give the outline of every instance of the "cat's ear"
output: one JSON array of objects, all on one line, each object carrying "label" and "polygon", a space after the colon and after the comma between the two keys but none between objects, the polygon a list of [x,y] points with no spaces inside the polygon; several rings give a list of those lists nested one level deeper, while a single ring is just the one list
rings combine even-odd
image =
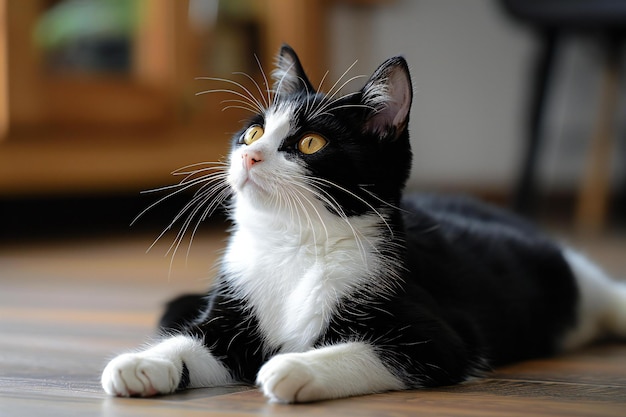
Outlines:
[{"label": "cat's ear", "polygon": [[362,90],[362,103],[373,110],[365,124],[365,131],[376,134],[382,139],[396,140],[407,127],[413,94],[411,81],[407,63],[403,57],[395,57],[389,59],[379,66]]},{"label": "cat's ear", "polygon": [[277,57],[276,68],[272,73],[272,77],[274,81],[273,88],[277,95],[284,94],[303,92],[313,93],[315,90],[304,71],[296,52],[289,45],[283,45]]}]

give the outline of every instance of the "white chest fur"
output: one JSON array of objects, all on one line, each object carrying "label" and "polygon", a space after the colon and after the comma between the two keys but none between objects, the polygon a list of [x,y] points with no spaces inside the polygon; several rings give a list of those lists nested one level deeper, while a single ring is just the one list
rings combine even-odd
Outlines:
[{"label": "white chest fur", "polygon": [[[377,250],[383,241],[380,226],[384,216],[379,213],[347,218],[332,196],[319,185],[329,186],[319,178],[309,178],[305,163],[279,150],[285,138],[297,129],[293,106],[278,106],[265,115],[264,134],[251,144],[234,148],[231,154],[228,181],[234,192],[233,216],[237,225],[224,258],[226,277],[239,296],[250,304],[268,346],[294,352],[307,350],[325,329],[343,297],[372,280],[379,268],[389,266],[389,262],[383,262]],[[334,213],[327,209],[328,204],[335,207]]]},{"label": "white chest fur", "polygon": [[[352,219],[350,226],[343,220],[329,218],[324,231],[281,230],[259,218],[254,224],[240,225],[234,233],[224,260],[230,283],[235,288],[239,295],[250,303],[257,317],[266,342],[272,348],[282,347],[284,351],[305,351],[312,345],[326,327],[336,309],[341,298],[372,278],[372,272],[379,263],[373,249],[376,242],[379,218],[375,216]],[[369,236],[363,235],[364,230]]]}]

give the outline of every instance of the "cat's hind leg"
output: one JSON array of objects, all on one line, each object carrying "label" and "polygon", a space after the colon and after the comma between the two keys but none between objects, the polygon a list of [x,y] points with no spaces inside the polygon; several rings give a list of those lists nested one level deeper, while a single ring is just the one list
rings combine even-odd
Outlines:
[{"label": "cat's hind leg", "polygon": [[603,271],[584,256],[570,249],[564,249],[564,255],[576,280],[579,291],[578,312],[578,321],[574,329],[565,338],[562,346],[566,349],[573,349],[589,343],[599,338],[606,337],[613,337],[626,339],[626,283],[613,280]]},{"label": "cat's hind leg", "polygon": [[192,337],[184,335],[179,335],[164,339],[163,341],[143,351],[123,354],[115,358],[105,367],[101,379],[102,386],[108,394],[118,396],[141,396],[145,397],[160,394],[169,394],[180,388],[188,388],[226,385],[233,382],[229,372],[211,353],[200,341]]},{"label": "cat's hind leg", "polygon": [[307,402],[367,394],[384,391],[405,389],[404,384],[390,372],[381,361],[371,345],[360,342],[350,342],[337,345],[333,345],[298,353],[288,353],[276,355],[261,368],[257,378],[257,383],[265,394],[271,401],[284,403]]}]

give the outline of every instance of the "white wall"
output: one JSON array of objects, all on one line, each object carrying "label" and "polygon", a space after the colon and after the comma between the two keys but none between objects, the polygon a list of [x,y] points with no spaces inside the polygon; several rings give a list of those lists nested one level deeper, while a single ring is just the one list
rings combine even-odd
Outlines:
[{"label": "white wall", "polygon": [[[515,182],[525,139],[526,104],[529,72],[536,47],[535,39],[529,30],[512,22],[493,0],[395,0],[372,6],[356,6],[348,2],[335,3],[330,26],[332,77],[336,78],[355,60],[359,60],[351,74],[370,74],[386,57],[403,54],[411,67],[415,93],[411,123],[412,139],[415,161],[409,187],[436,187],[440,186],[498,188],[509,190]],[[544,184],[548,187],[571,187],[577,182],[591,122],[597,84],[597,67],[594,53],[589,45],[573,46],[571,42],[566,45],[559,69],[557,88],[552,98],[547,129],[551,136],[543,167]],[[364,81],[360,80],[351,86],[358,89]],[[572,86],[580,87],[570,92]]]}]

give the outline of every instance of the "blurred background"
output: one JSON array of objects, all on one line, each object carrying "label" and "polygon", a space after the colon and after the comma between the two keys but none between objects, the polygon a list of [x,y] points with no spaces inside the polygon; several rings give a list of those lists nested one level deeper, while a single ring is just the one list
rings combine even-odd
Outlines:
[{"label": "blurred background", "polygon": [[[415,92],[411,126],[415,162],[409,189],[474,194],[515,209],[532,219],[555,221],[569,228],[600,231],[619,229],[624,224],[626,179],[625,100],[624,56],[620,36],[625,24],[618,20],[586,26],[583,21],[561,30],[559,18],[533,20],[533,11],[520,10],[515,1],[467,0],[0,0],[0,238],[10,242],[46,236],[95,235],[164,227],[190,196],[180,196],[156,209],[129,231],[129,222],[156,198],[140,191],[175,183],[170,173],[187,164],[218,160],[226,155],[228,139],[247,115],[238,109],[221,110],[229,96],[218,93],[196,96],[199,91],[233,87],[195,77],[228,77],[254,89],[248,78],[235,72],[245,72],[263,85],[259,64],[268,73],[282,41],[295,47],[315,86],[329,70],[324,84],[328,89],[355,60],[350,75],[369,75],[386,57],[403,54],[411,67]],[[346,92],[362,87],[363,78],[346,86]],[[608,1],[623,11],[625,1]],[[531,5],[561,2],[526,1]]]},{"label": "blurred background", "polygon": [[[622,36],[626,23],[626,0],[0,0],[0,335],[0,385],[16,407],[62,409],[62,415],[71,415],[68,398],[74,410],[110,411],[97,382],[106,356],[138,346],[155,328],[163,304],[177,294],[205,291],[224,247],[228,223],[221,213],[198,226],[193,222],[182,236],[183,217],[161,239],[157,238],[193,196],[193,189],[166,199],[130,225],[140,213],[168,192],[141,193],[181,181],[170,173],[190,164],[219,160],[227,155],[229,138],[250,114],[231,107],[233,95],[215,93],[196,96],[197,92],[239,87],[196,77],[229,78],[256,92],[252,78],[264,89],[261,66],[268,74],[282,42],[295,47],[313,84],[329,88],[354,63],[347,77],[371,74],[384,59],[402,53],[410,65],[415,93],[410,128],[415,161],[408,189],[472,194],[520,212],[592,257],[613,276],[626,278],[626,109]],[[359,89],[366,80],[361,77],[344,88],[346,93]]]}]

